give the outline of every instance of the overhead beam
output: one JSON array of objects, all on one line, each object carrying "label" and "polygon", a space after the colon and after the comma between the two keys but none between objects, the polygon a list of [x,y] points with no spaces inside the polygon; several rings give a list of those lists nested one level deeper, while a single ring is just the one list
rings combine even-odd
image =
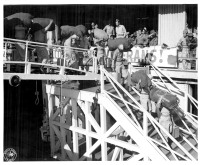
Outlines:
[{"label": "overhead beam", "polygon": [[9,80],[13,75],[17,75],[21,78],[19,79],[26,80],[54,80],[61,81],[78,80],[99,80],[100,78],[100,76],[96,74],[92,73],[88,73],[90,72],[86,73],[86,75],[63,75],[47,74],[32,74],[16,73],[4,73],[3,77],[4,79],[5,80]]}]

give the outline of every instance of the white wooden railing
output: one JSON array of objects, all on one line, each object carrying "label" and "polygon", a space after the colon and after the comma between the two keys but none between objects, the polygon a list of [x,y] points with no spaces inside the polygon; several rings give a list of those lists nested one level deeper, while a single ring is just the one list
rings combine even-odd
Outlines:
[{"label": "white wooden railing", "polygon": [[[180,149],[184,151],[187,156],[192,160],[194,159],[190,154],[189,152],[182,147],[176,139],[175,139],[165,130],[163,128],[146,110],[128,93],[111,75],[104,69],[104,71],[103,71],[107,78],[111,81],[112,85],[116,84],[115,90],[118,90],[118,93],[121,98],[120,99],[124,101],[124,103],[127,107],[127,108],[130,112],[130,107],[129,109],[127,105],[130,105],[135,108],[135,105],[129,103],[129,104],[125,101],[124,100],[120,93],[118,89],[121,89],[130,99],[134,101],[134,102],[138,108],[143,114],[143,128],[142,133],[143,131],[143,137],[145,138],[147,134],[148,130],[147,125],[147,121],[151,121],[150,122],[158,132],[158,133],[161,137],[165,144],[166,145],[165,148],[169,149],[169,150],[177,161],[178,159],[176,155],[178,154],[171,149],[158,129],[158,128],[167,134],[172,141],[179,147],[180,147]],[[132,118],[134,121],[139,131],[140,130],[141,132],[141,128],[140,126],[136,120],[136,118],[130,113]],[[153,143],[155,143],[160,145],[163,147],[164,147],[160,142],[160,144],[153,139],[149,137],[147,139]],[[188,132],[193,136],[194,140],[198,143],[198,142],[195,135],[194,136],[186,125],[186,128],[188,128],[187,132]],[[109,94],[106,90],[105,92],[108,94]],[[191,147],[194,147],[192,144]],[[181,156],[182,158],[185,156]],[[178,155],[180,156],[179,153]]]}]

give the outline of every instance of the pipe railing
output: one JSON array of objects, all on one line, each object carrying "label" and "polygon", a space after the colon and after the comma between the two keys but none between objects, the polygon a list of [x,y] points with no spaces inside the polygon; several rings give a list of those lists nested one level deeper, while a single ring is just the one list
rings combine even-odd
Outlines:
[{"label": "pipe railing", "polygon": [[[97,67],[97,60],[95,56],[95,50],[84,49],[80,48],[71,47],[67,46],[55,45],[53,44],[51,45],[44,43],[29,41],[16,39],[6,38],[4,38],[4,43],[5,43],[4,47],[5,57],[8,57],[6,56],[7,48],[7,44],[19,44],[17,43],[24,44],[25,46],[25,56],[24,60],[25,68],[25,73],[29,73],[26,71],[28,71],[27,66],[28,68],[28,62],[30,61],[28,55],[28,50],[35,50],[36,47],[41,47],[51,49],[54,51],[53,54],[53,61],[56,60],[56,62],[58,58],[63,59],[64,59],[63,66],[65,66],[65,61],[66,57],[64,55],[64,51],[67,49],[73,50],[77,52],[86,52],[88,53],[88,57],[93,59],[93,70],[92,72],[96,73],[98,72]],[[17,63],[21,63],[21,61],[14,61]],[[6,63],[8,63],[8,60],[6,60]]]},{"label": "pipe railing", "polygon": [[[177,161],[178,159],[177,155],[179,155],[180,154],[173,150],[171,148],[164,137],[161,133],[160,130],[162,130],[179,148],[181,150],[187,155],[189,159],[194,160],[195,160],[193,156],[170,134],[152,117],[137,101],[136,99],[131,96],[129,92],[127,92],[115,78],[111,75],[102,67],[101,66],[102,73],[112,82],[111,84],[116,87],[113,88],[117,89],[118,88],[123,92],[132,100],[143,114],[143,118],[146,117],[150,122],[156,130],[157,132],[160,136],[165,145],[165,148],[170,151],[173,156]],[[157,147],[153,141],[152,138],[147,135],[146,134],[145,132],[141,131],[141,134],[142,132],[144,138],[148,141],[156,148],[158,148]],[[136,118],[132,118],[132,119],[138,128],[138,130],[142,130],[141,129],[135,120],[137,120]],[[124,99],[121,97],[120,101],[121,101],[125,104],[126,104]],[[103,90],[102,93],[109,94],[107,91]],[[135,105],[134,105],[130,103],[128,104],[134,107]],[[101,80],[101,83],[104,83],[103,80]],[[148,130],[148,125],[145,126],[147,127],[146,129]],[[143,129],[145,129],[144,126],[143,124]],[[111,98],[110,95],[109,97]],[[195,146],[190,146],[193,147]],[[182,158],[184,157],[183,155]],[[123,122],[122,120],[121,122]]]}]

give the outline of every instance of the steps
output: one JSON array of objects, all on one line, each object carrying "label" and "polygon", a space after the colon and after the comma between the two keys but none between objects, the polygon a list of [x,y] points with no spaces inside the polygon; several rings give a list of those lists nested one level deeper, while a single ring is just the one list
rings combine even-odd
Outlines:
[{"label": "steps", "polygon": [[[189,135],[185,133],[182,132],[184,131],[180,131],[180,132],[184,139],[183,139],[180,141],[179,142],[191,155],[193,157],[197,160],[198,158],[198,154],[196,150],[195,152],[195,149],[198,150],[198,144],[191,135]],[[151,123],[148,123],[148,136],[150,137],[158,142],[162,143],[162,139],[157,140],[158,134],[158,133],[155,129]],[[175,160],[175,159],[170,151],[166,149],[155,143],[160,150],[166,155],[169,160]],[[190,159],[176,144],[172,142],[171,147],[171,148],[179,154],[186,158]],[[121,108],[123,110],[129,115],[129,114],[126,107],[122,102],[115,98],[111,96],[113,99]],[[139,100],[139,96],[133,91],[131,91],[130,93],[138,102]],[[109,89],[108,91],[112,93],[114,95],[119,97],[117,93],[114,89]],[[189,141],[194,147],[193,148],[185,141]],[[195,134],[197,130],[193,129],[189,129]],[[130,99],[129,99],[126,101],[133,104],[133,101]],[[180,160],[184,160],[184,159],[178,156],[179,161]],[[142,118],[139,122],[142,124]],[[124,157],[125,159],[125,154]],[[137,111],[136,112],[137,114]]]}]

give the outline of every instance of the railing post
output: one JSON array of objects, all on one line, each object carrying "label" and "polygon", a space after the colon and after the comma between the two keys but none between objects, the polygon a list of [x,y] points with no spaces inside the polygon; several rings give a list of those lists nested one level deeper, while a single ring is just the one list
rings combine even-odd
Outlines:
[{"label": "railing post", "polygon": [[30,41],[26,41],[26,45],[25,56],[25,66],[24,73],[26,74],[28,72],[27,69],[28,55],[28,42]]},{"label": "railing post", "polygon": [[100,78],[101,90],[101,94],[104,90],[104,76],[103,67],[104,69],[103,65],[100,65]]},{"label": "railing post", "polygon": [[53,114],[54,100],[55,95],[54,97],[52,94],[48,93],[48,107],[49,115],[48,113],[49,117],[49,122],[50,136],[50,140],[51,152],[51,156],[54,156],[55,148],[55,136],[54,131],[52,127],[52,118]]},{"label": "railing post", "polygon": [[5,42],[5,46],[4,53],[3,57],[5,58],[2,58],[6,61],[7,60],[6,56],[7,52],[7,42]]},{"label": "railing post", "polygon": [[[79,152],[78,139],[78,133],[74,131],[73,132],[73,151],[74,155],[73,159],[76,160],[77,160],[79,156]],[[72,126],[76,128],[77,128],[77,120],[78,122],[77,115],[77,103],[75,99],[71,99],[72,103]]]},{"label": "railing post", "polygon": [[[86,129],[87,133],[88,133],[92,132],[91,131],[91,123],[89,121],[88,117],[91,112],[90,107],[90,103],[87,101],[85,101],[85,108],[86,110],[85,115]],[[87,134],[86,137],[86,151],[87,153],[92,146],[92,138]],[[92,159],[92,155],[90,154],[87,158],[88,161],[91,161]]]}]

